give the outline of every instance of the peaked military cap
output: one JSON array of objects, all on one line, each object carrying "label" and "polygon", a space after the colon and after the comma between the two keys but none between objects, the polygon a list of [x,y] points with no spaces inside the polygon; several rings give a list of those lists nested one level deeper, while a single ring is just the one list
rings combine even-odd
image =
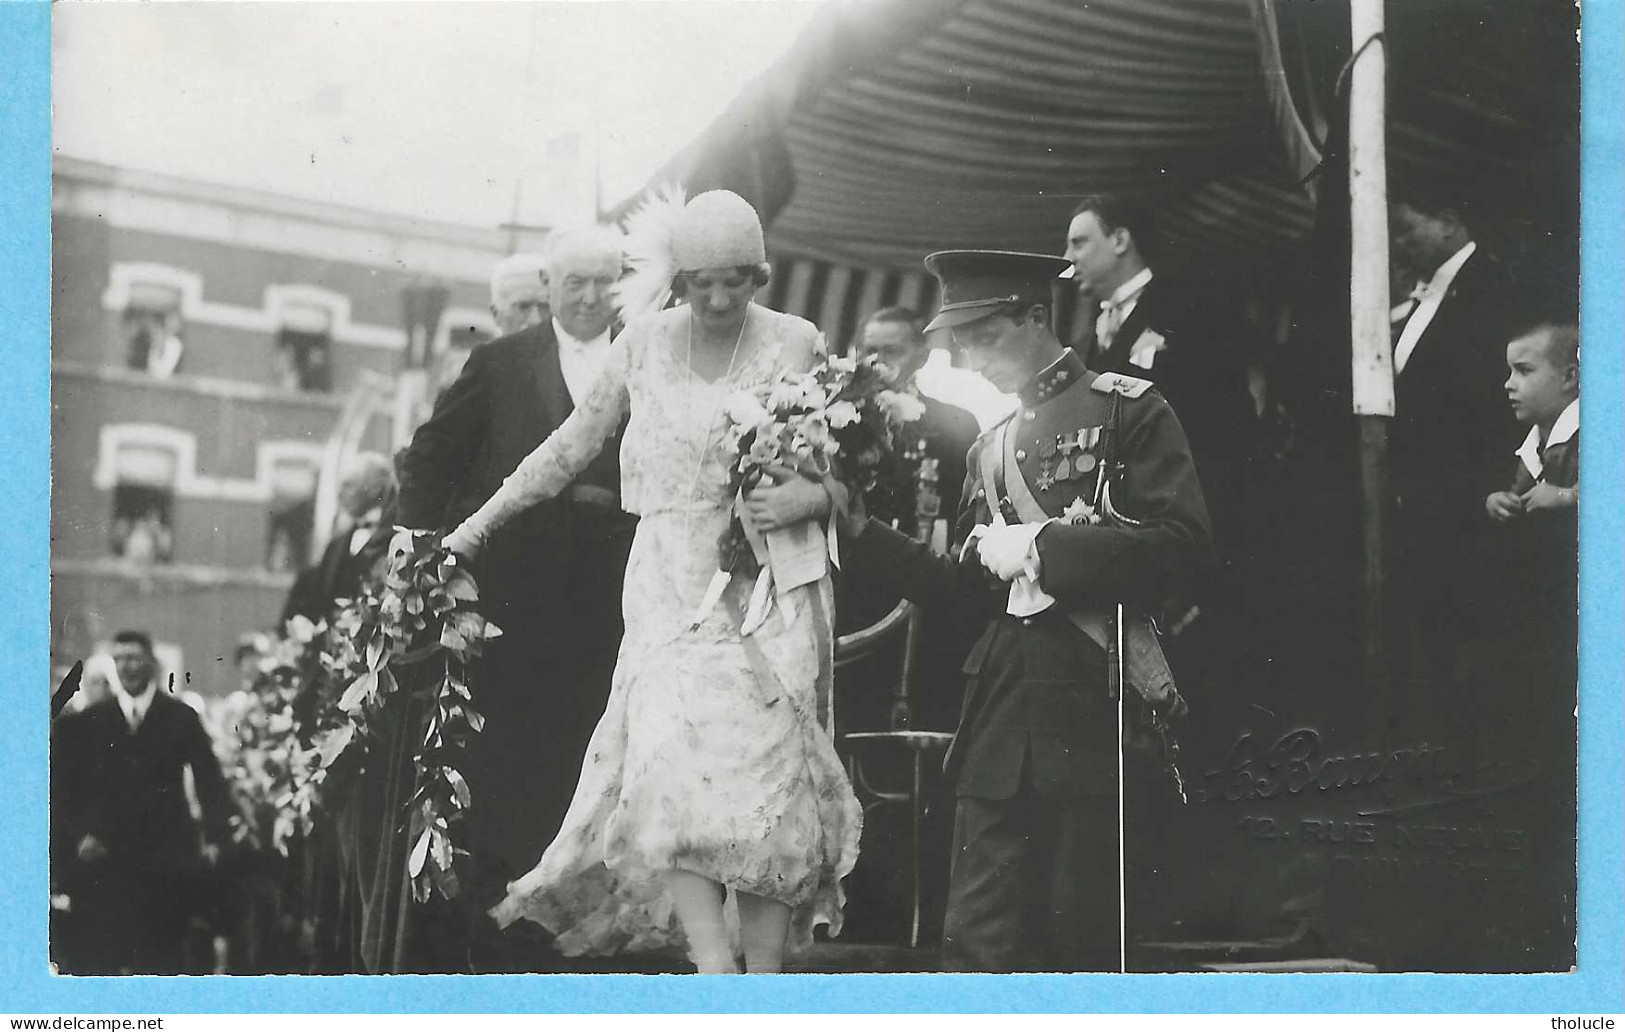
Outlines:
[{"label": "peaked military cap", "polygon": [[1047,304],[1051,285],[1070,264],[1065,258],[1031,253],[972,250],[950,250],[933,253],[925,258],[924,265],[940,281],[942,302],[937,314],[926,327],[927,332],[966,324],[993,314],[1002,306],[1026,297],[1040,297]]}]

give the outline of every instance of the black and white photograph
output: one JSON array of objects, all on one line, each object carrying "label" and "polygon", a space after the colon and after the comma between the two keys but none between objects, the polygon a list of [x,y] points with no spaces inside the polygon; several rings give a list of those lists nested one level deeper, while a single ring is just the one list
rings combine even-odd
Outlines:
[{"label": "black and white photograph", "polygon": [[49,957],[54,976],[952,973],[1569,973],[1576,969],[1581,155],[1579,5],[1565,0],[677,0],[665,2],[68,3],[51,8],[51,73]]}]

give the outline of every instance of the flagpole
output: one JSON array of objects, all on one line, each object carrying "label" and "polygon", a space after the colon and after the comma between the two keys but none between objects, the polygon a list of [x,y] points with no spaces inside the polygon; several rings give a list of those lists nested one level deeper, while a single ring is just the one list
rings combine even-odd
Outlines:
[{"label": "flagpole", "polygon": [[1384,0],[1351,0],[1351,40],[1354,54],[1349,94],[1349,170],[1351,245],[1350,296],[1353,408],[1359,428],[1364,517],[1364,682],[1381,711],[1376,715],[1379,728],[1384,731],[1391,712],[1392,674],[1387,635],[1386,586],[1391,491],[1388,437],[1395,409],[1394,374],[1390,341],[1389,255],[1386,150]]}]

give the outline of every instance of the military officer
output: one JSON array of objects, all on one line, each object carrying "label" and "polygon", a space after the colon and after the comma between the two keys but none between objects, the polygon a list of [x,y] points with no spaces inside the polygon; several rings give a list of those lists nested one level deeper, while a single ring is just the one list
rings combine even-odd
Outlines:
[{"label": "military officer", "polygon": [[1110,671],[1117,606],[1152,615],[1163,598],[1187,587],[1211,545],[1209,520],[1183,430],[1171,409],[1147,381],[1114,373],[1096,374],[1057,340],[1051,323],[1052,283],[1069,264],[1057,256],[950,250],[926,258],[926,267],[941,280],[943,305],[928,329],[950,328],[972,367],[1021,402],[1014,415],[978,438],[970,451],[952,553],[944,558],[850,506],[843,519],[847,561],[891,582],[908,597],[924,605],[954,604],[974,611],[983,629],[962,669],[967,681],[959,728],[944,767],[957,793],[953,855],[943,947],[944,967],[964,971],[1111,971],[1119,965],[1119,874],[1117,820],[1118,720]]}]

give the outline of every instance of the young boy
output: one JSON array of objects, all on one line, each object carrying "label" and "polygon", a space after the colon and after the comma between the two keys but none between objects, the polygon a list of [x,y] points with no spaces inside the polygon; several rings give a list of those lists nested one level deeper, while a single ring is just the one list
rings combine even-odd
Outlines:
[{"label": "young boy", "polygon": [[1544,325],[1509,343],[1507,350],[1508,378],[1505,385],[1517,421],[1531,426],[1530,432],[1516,453],[1519,459],[1511,489],[1490,494],[1485,501],[1486,512],[1494,521],[1503,525],[1542,511],[1573,510],[1577,503],[1579,433],[1578,384],[1578,335],[1575,326]]}]

